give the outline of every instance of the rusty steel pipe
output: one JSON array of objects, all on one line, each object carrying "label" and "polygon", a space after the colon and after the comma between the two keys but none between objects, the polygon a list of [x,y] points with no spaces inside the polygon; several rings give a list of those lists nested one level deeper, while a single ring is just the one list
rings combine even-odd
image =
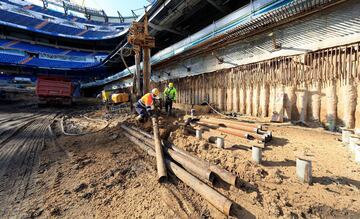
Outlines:
[{"label": "rusty steel pipe", "polygon": [[188,171],[193,174],[194,174],[199,177],[212,183],[213,185],[214,179],[215,177],[213,172],[208,168],[210,167],[203,166],[198,164],[188,157],[171,149],[167,148],[165,151],[171,158],[177,162],[182,166]]},{"label": "rusty steel pipe", "polygon": [[189,157],[193,162],[197,163],[197,165],[207,167],[213,172],[214,172],[216,176],[225,182],[231,185],[236,186],[236,185],[238,181],[238,177],[229,172],[228,171],[221,168],[216,165],[212,164],[201,159],[195,156],[180,148],[179,148],[172,144],[170,145],[169,143],[169,147],[170,147],[175,151]]},{"label": "rusty steel pipe", "polygon": [[141,129],[134,126],[131,126],[130,128],[142,134],[146,137],[151,139],[154,137],[152,135],[142,130]]},{"label": "rusty steel pipe", "polygon": [[252,127],[248,126],[245,126],[241,124],[236,124],[220,121],[216,121],[208,119],[200,119],[200,122],[208,123],[211,124],[216,125],[221,127],[224,126],[228,128],[231,128],[248,132],[253,133],[260,134],[259,132],[260,130],[261,129]]},{"label": "rusty steel pipe", "polygon": [[223,213],[228,216],[230,216],[233,205],[232,201],[231,201],[220,193],[199,180],[195,177],[174,163],[168,160],[166,161],[168,169],[172,172],[182,181],[193,189],[198,193],[206,200],[216,208]]},{"label": "rusty steel pipe", "polygon": [[[227,198],[214,189],[210,187],[189,173],[173,162],[172,163],[169,159],[165,159],[166,165],[170,171],[174,173],[176,177],[177,177],[183,182],[190,187],[216,208],[223,213],[228,216],[230,216],[233,207],[233,203]],[[142,142],[129,134],[125,133],[125,136],[129,137],[130,140],[135,144],[146,151],[150,156],[156,157],[155,150],[147,146]]]},{"label": "rusty steel pipe", "polygon": [[135,137],[130,134],[126,133],[123,134],[134,143],[137,145],[151,156],[156,157],[156,154],[154,149],[146,145],[146,144],[139,140]]},{"label": "rusty steel pipe", "polygon": [[156,156],[157,165],[158,177],[159,182],[160,182],[164,181],[167,177],[167,173],[165,165],[163,150],[162,149],[160,137],[158,125],[158,121],[156,117],[152,117],[153,128],[154,136],[154,140]]},{"label": "rusty steel pipe", "polygon": [[207,120],[211,120],[215,122],[220,122],[224,124],[231,124],[244,126],[249,127],[256,128],[262,130],[263,126],[261,125],[248,123],[246,122],[237,121],[233,120],[229,120],[218,118],[206,118]]},{"label": "rusty steel pipe", "polygon": [[251,134],[247,132],[230,128],[225,128],[218,126],[214,125],[210,125],[202,122],[196,122],[198,125],[219,131],[225,133],[240,137],[251,140],[253,139],[260,140],[266,142],[267,140],[267,136],[253,133]]},{"label": "rusty steel pipe", "polygon": [[[208,169],[214,173],[216,177],[220,178],[220,179],[229,184],[235,186],[238,180],[238,177],[227,171],[215,165],[201,159],[187,152],[180,148],[179,148],[172,144],[167,144],[165,145],[169,147],[172,149],[172,153],[176,152],[183,155],[190,160],[199,167],[204,169]],[[142,131],[141,134],[132,129],[125,126],[126,125],[121,125],[121,129],[122,128],[132,135],[140,139],[150,146],[150,147],[154,147],[153,146],[152,136],[150,135],[146,132]],[[179,162],[179,161],[173,158],[175,161]],[[205,176],[207,175],[205,174],[201,174]],[[146,137],[147,135],[148,139]]]},{"label": "rusty steel pipe", "polygon": [[[181,165],[187,170],[205,180],[207,180],[211,183],[215,182],[214,181],[215,175],[210,169],[208,166],[199,165],[195,163],[188,157],[187,156],[168,148],[164,148],[165,152],[174,160]],[[142,141],[146,144],[153,149],[155,148],[154,145],[153,139],[148,138],[144,135],[146,132],[143,134],[139,133],[136,131],[123,125],[120,126],[131,135]]]}]

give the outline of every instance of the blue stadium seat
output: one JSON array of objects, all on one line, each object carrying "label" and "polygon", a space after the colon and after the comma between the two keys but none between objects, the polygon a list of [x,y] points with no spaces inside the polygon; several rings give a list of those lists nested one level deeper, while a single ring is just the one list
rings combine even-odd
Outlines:
[{"label": "blue stadium seat", "polygon": [[[67,50],[63,49],[60,49],[48,46],[36,45],[24,42],[19,42],[9,47],[23,50],[31,52],[40,53],[56,54],[60,54],[65,52]],[[1,45],[1,40],[0,43]]]},{"label": "blue stadium seat", "polygon": [[45,25],[45,26],[41,28],[41,30],[50,32],[55,33],[60,33],[70,35],[76,35],[82,32],[84,30],[82,29],[77,28],[73,27],[70,27],[54,23],[49,22],[49,23]]},{"label": "blue stadium seat", "polygon": [[26,56],[17,55],[13,54],[10,54],[0,53],[0,63],[13,64],[17,64],[26,58]]},{"label": "blue stadium seat", "polygon": [[30,65],[39,67],[56,68],[82,68],[91,67],[96,65],[99,63],[83,62],[64,61],[59,60],[55,60],[36,58],[31,59],[26,65]]},{"label": "blue stadium seat", "polygon": [[72,51],[68,53],[65,55],[72,56],[88,56],[92,54],[91,52],[77,51]]},{"label": "blue stadium seat", "polygon": [[2,39],[0,39],[0,46],[4,46],[6,44],[10,42],[10,40]]},{"label": "blue stadium seat", "polygon": [[43,20],[38,19],[23,15],[1,9],[0,12],[0,20],[6,22],[12,23],[28,27],[34,27],[43,22]]}]

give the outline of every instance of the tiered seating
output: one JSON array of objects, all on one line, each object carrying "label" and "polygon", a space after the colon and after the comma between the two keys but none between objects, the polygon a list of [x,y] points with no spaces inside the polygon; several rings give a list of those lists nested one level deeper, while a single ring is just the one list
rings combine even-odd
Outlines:
[{"label": "tiered seating", "polygon": [[[80,28],[67,26],[56,23],[48,22],[50,23],[42,23],[45,21],[40,19],[20,14],[13,12],[0,9],[0,21],[6,22],[19,25],[24,26],[28,29],[36,31],[38,29],[46,32],[53,35],[57,35],[61,34],[71,36],[77,36],[85,30]],[[96,31],[90,30],[81,35],[86,38],[100,38],[108,36],[112,36],[116,34],[116,31]],[[43,26],[39,24],[41,24],[46,24]]]},{"label": "tiered seating", "polygon": [[[82,36],[86,37],[97,38],[103,37],[111,35],[117,34],[117,32],[109,32],[93,31],[89,31],[82,35]],[[112,34],[109,34],[110,33]]]},{"label": "tiered seating", "polygon": [[64,61],[59,60],[43,59],[38,58],[34,58],[28,62],[27,65],[39,66],[43,67],[52,68],[82,68],[91,67],[96,65],[99,63],[83,62]]},{"label": "tiered seating", "polygon": [[76,35],[84,30],[79,28],[73,27],[71,27],[58,24],[49,22],[49,23],[45,25],[45,26],[41,28],[41,30],[53,33],[59,33],[69,35]]},{"label": "tiered seating", "polygon": [[8,22],[11,23],[28,27],[33,27],[33,28],[43,22],[43,20],[38,19],[23,15],[8,11],[4,10],[0,10],[0,21]]},{"label": "tiered seating", "polygon": [[12,54],[8,54],[2,53],[0,51],[0,63],[13,64],[17,64],[19,63],[27,57],[25,56]]},{"label": "tiered seating", "polygon": [[36,45],[24,42],[18,42],[18,43],[11,46],[10,48],[12,48],[19,49],[31,52],[40,53],[57,54],[62,54],[62,53],[67,50],[52,47],[48,46]]},{"label": "tiered seating", "polygon": [[28,9],[34,11],[39,12],[45,14],[52,15],[50,16],[58,17],[62,18],[66,16],[63,13],[49,9],[45,9],[39,6],[35,5],[31,5],[30,9]]},{"label": "tiered seating", "polygon": [[92,53],[80,51],[72,51],[68,53],[65,55],[72,56],[88,56],[92,54]]}]

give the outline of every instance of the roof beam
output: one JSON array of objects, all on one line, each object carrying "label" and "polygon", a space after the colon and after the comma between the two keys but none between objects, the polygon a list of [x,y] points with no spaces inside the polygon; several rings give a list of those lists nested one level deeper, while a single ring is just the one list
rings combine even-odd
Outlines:
[{"label": "roof beam", "polygon": [[151,23],[149,23],[149,26],[154,29],[158,31],[167,31],[178,35],[185,36],[186,36],[186,35],[180,32],[170,28],[158,25]]},{"label": "roof beam", "polygon": [[207,0],[207,2],[220,11],[225,14],[229,12],[230,11],[220,6],[213,0]]}]

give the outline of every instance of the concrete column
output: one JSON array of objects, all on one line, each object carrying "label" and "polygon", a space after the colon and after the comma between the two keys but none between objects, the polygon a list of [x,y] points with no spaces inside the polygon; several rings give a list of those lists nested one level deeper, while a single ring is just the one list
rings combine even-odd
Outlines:
[{"label": "concrete column", "polygon": [[224,138],[221,137],[217,137],[216,142],[217,147],[220,148],[224,148]]},{"label": "concrete column", "polygon": [[352,133],[353,135],[352,130],[344,128],[340,128],[342,129],[342,143],[346,145],[349,145],[350,141],[350,137]]},{"label": "concrete column", "polygon": [[312,162],[309,160],[303,159],[301,158],[297,158],[296,163],[296,174],[298,178],[301,182],[311,184],[312,180]]},{"label": "concrete column", "polygon": [[260,164],[262,160],[262,149],[261,147],[253,146],[252,147],[252,159],[255,163]]},{"label": "concrete column", "polygon": [[202,139],[202,130],[196,130],[196,138],[198,139]]}]

